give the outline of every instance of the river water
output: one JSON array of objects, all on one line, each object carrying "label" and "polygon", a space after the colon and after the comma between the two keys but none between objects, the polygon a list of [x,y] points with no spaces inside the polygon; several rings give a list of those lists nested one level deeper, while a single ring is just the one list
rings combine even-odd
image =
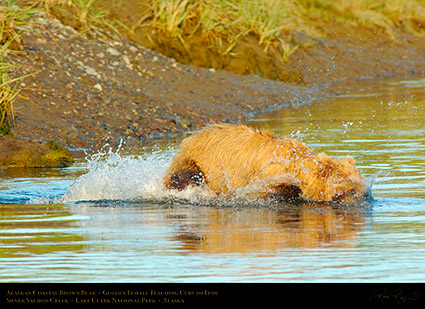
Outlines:
[{"label": "river water", "polygon": [[173,194],[162,189],[161,178],[174,153],[178,141],[158,142],[157,146],[130,150],[105,148],[76,162],[73,166],[62,169],[16,169],[0,170],[0,282],[275,282],[425,282],[425,79],[398,81],[365,80],[361,83],[333,85],[336,95],[320,102],[285,108],[280,111],[258,115],[249,121],[250,125],[272,129],[279,135],[286,135],[301,140],[314,149],[336,156],[352,155],[363,176],[376,180],[371,190],[375,201],[356,207],[331,206],[319,204],[286,205],[250,200],[242,196],[215,198],[197,188]]}]

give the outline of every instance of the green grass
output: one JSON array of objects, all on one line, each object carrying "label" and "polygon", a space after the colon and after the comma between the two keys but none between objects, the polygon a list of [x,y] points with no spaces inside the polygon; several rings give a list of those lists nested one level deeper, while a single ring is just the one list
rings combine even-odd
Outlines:
[{"label": "green grass", "polygon": [[[303,45],[294,39],[294,34],[303,33],[313,39],[327,35],[332,30],[327,28],[329,22],[342,24],[349,27],[362,26],[387,36],[392,40],[397,41],[397,28],[419,36],[425,36],[425,0],[249,0],[145,0],[142,6],[135,6],[135,15],[141,15],[140,21],[132,26],[153,29],[170,40],[176,40],[188,50],[194,36],[200,38],[206,48],[213,49],[223,56],[231,54],[236,45],[246,37],[254,37],[266,53],[271,48],[279,53],[282,62],[286,62],[293,53]],[[120,0],[42,0],[47,12],[53,7],[58,7],[72,12],[72,18],[76,21],[81,32],[98,31],[102,29],[108,29],[118,34],[124,30],[131,33],[130,27],[126,27],[123,22],[110,18],[112,3],[119,6]],[[142,8],[148,8],[141,13]]]},{"label": "green grass", "polygon": [[108,36],[107,32],[111,32],[117,35],[120,35],[123,29],[128,32],[132,31],[118,20],[110,18],[112,9],[115,7],[106,0],[43,0],[42,3],[37,3],[39,7],[43,8],[49,15],[55,10],[62,12],[68,12],[72,20],[71,25],[81,33],[96,33],[103,36]]},{"label": "green grass", "polygon": [[6,60],[8,54],[14,53],[22,48],[22,38],[20,34],[29,24],[27,20],[34,14],[34,10],[24,10],[17,6],[15,1],[3,1],[0,4],[0,89],[0,134],[6,135],[11,133],[11,126],[13,125],[14,117],[13,102],[19,93],[20,90],[17,83],[17,82],[25,76],[17,77],[12,77],[9,73],[17,68]]},{"label": "green grass", "polygon": [[73,158],[69,150],[63,147],[54,141],[50,141],[42,145],[38,144],[33,147],[26,149],[21,149],[4,158],[0,159],[0,165],[12,166],[17,167],[65,167],[70,166],[73,162]]},{"label": "green grass", "polygon": [[99,33],[101,28],[108,28],[114,32],[118,32],[112,21],[108,20],[107,17],[111,9],[105,5],[105,1],[99,0],[73,0],[69,3],[74,10],[74,17],[78,22],[80,28],[79,30],[83,32],[92,31]]},{"label": "green grass", "polygon": [[176,38],[182,42],[196,34],[204,38],[207,44],[213,44],[218,48],[224,45],[223,54],[229,53],[238,41],[248,35],[254,35],[260,44],[266,51],[271,45],[278,46],[283,55],[283,59],[287,59],[299,46],[292,42],[291,34],[301,32],[313,37],[319,37],[326,34],[329,29],[323,29],[328,21],[332,21],[351,26],[363,26],[386,35],[396,41],[395,30],[398,28],[423,37],[425,30],[425,0],[309,0],[305,1],[289,0],[236,0],[232,1],[224,0],[149,0],[148,9],[145,13],[143,26],[153,27],[163,34]]},{"label": "green grass", "polygon": [[16,83],[15,84],[16,79],[11,79],[8,72],[13,66],[7,63],[0,59],[0,134],[6,135],[11,133],[11,126],[13,125],[14,117],[13,102],[19,92]]}]

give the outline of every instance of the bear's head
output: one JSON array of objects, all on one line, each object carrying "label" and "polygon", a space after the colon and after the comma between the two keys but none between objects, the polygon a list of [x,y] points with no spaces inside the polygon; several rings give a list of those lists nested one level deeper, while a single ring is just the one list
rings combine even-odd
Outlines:
[{"label": "bear's head", "polygon": [[352,157],[348,156],[344,158],[332,158],[323,153],[317,155],[318,168],[317,171],[317,176],[322,184],[324,195],[324,201],[333,202],[340,204],[359,204],[365,200],[366,196],[366,185],[365,181],[355,166],[355,161]]}]

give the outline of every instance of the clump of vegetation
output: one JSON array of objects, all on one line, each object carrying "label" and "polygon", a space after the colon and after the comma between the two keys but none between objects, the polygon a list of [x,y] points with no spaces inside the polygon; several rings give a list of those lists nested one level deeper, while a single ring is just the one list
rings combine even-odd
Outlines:
[{"label": "clump of vegetation", "polygon": [[16,89],[16,85],[13,85],[13,81],[8,74],[8,70],[13,66],[3,61],[5,60],[0,59],[0,135],[6,135],[11,133],[11,125],[12,127],[14,117],[13,112],[13,102],[15,98],[19,92],[19,89]]},{"label": "clump of vegetation", "polygon": [[103,36],[110,32],[120,35],[120,29],[123,28],[127,31],[131,31],[125,25],[118,20],[110,17],[110,12],[113,7],[111,4],[104,0],[44,0],[42,6],[46,12],[62,19],[66,24],[70,25],[81,33],[96,33]]},{"label": "clump of vegetation", "polygon": [[0,149],[3,149],[0,153],[0,165],[3,165],[11,167],[67,167],[73,163],[73,159],[72,155],[68,149],[53,141],[50,141],[44,144],[40,144],[35,142],[26,142],[22,140],[11,139],[4,137],[0,137]]},{"label": "clump of vegetation", "polygon": [[49,141],[45,144],[49,150],[50,151],[43,155],[41,159],[42,159],[44,166],[48,166],[65,167],[71,165],[73,162],[73,158],[69,150],[58,143],[54,141]]},{"label": "clump of vegetation", "polygon": [[29,9],[25,10],[22,9],[16,5],[16,1],[5,1],[3,0],[0,5],[0,134],[5,135],[10,134],[14,119],[13,102],[20,90],[16,82],[25,76],[17,77],[11,77],[9,72],[16,67],[6,61],[6,56],[22,49],[22,38],[20,33],[28,23],[27,21],[34,13],[34,11]]}]

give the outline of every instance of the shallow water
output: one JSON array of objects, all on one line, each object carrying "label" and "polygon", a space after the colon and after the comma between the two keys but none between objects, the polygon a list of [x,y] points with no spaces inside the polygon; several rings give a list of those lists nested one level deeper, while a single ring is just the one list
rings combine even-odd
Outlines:
[{"label": "shallow water", "polygon": [[358,207],[341,207],[317,204],[285,205],[252,200],[239,196],[221,199],[197,189],[174,193],[162,190],[161,178],[175,151],[175,143],[142,149],[133,149],[131,153],[106,148],[66,169],[18,169],[0,170],[0,282],[421,282],[425,281],[425,120],[425,79],[408,81],[367,81],[358,84],[333,86],[339,94],[327,100],[260,115],[250,121],[251,125],[273,129],[279,135],[287,135],[301,140],[317,150],[336,156],[352,155],[365,178],[379,173],[372,191],[375,201]]}]

